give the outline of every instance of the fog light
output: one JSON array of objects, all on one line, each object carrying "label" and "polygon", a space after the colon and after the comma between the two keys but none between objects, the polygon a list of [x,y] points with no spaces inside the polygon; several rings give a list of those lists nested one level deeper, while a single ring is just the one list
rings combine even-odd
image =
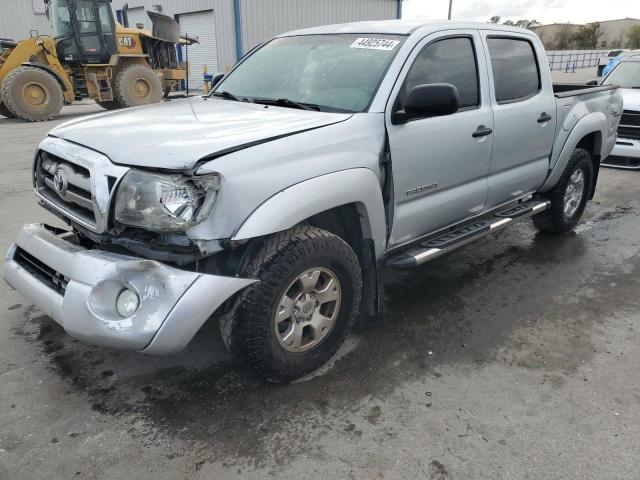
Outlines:
[{"label": "fog light", "polygon": [[119,315],[125,318],[131,317],[136,311],[139,305],[139,298],[137,294],[131,290],[123,290],[117,297],[116,305],[116,309]]}]

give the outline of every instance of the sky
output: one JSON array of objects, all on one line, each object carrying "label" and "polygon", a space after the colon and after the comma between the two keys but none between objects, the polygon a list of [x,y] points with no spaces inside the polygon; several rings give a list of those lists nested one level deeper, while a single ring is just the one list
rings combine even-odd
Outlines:
[{"label": "sky", "polygon": [[[453,0],[452,19],[470,21],[487,21],[491,16],[500,15],[503,21],[509,19],[535,19],[545,24],[570,22],[575,23],[583,23],[629,17],[640,19],[640,0]],[[447,19],[449,0],[403,0],[403,18]]]}]

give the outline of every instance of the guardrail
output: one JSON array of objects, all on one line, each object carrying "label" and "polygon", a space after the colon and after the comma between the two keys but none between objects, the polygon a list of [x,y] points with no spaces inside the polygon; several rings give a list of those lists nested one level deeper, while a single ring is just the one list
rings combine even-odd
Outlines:
[{"label": "guardrail", "polygon": [[552,71],[574,72],[578,69],[597,67],[600,59],[607,56],[608,50],[573,50],[571,51],[548,51],[546,52],[550,69]]}]

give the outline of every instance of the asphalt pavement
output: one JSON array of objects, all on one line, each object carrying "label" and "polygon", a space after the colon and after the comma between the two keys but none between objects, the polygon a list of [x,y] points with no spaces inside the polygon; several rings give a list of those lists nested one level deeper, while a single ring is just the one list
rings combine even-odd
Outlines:
[{"label": "asphalt pavement", "polygon": [[[185,351],[172,357],[156,358],[93,347],[74,340],[15,291],[0,283],[0,480],[79,479],[288,479],[315,478],[380,480],[385,479],[608,479],[635,479],[640,466],[640,392],[638,376],[640,361],[640,172],[603,170],[596,195],[576,232],[561,236],[538,234],[525,222],[410,272],[382,271],[382,311],[378,318],[361,321],[334,362],[307,380],[288,386],[265,384],[225,352],[215,326],[209,323]],[[95,105],[66,107],[63,119],[33,125],[0,117],[0,249],[7,249],[22,224],[32,222],[60,223],[36,204],[29,179],[35,146],[52,126],[73,116],[99,111]]]}]

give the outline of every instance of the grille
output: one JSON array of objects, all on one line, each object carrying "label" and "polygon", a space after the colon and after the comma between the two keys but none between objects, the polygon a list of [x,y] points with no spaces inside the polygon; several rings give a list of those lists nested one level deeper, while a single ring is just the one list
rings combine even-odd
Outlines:
[{"label": "grille", "polygon": [[14,260],[26,270],[59,294],[64,295],[69,279],[53,269],[24,250],[18,247],[14,255]]},{"label": "grille", "polygon": [[624,138],[629,139],[640,140],[640,112],[632,111],[628,110],[624,110],[621,118],[620,125],[618,129],[618,137],[624,139]]},{"label": "grille", "polygon": [[91,178],[89,170],[45,151],[40,151],[38,155],[35,173],[37,190],[43,197],[63,211],[69,212],[91,226],[95,227],[96,221],[91,191]]}]

